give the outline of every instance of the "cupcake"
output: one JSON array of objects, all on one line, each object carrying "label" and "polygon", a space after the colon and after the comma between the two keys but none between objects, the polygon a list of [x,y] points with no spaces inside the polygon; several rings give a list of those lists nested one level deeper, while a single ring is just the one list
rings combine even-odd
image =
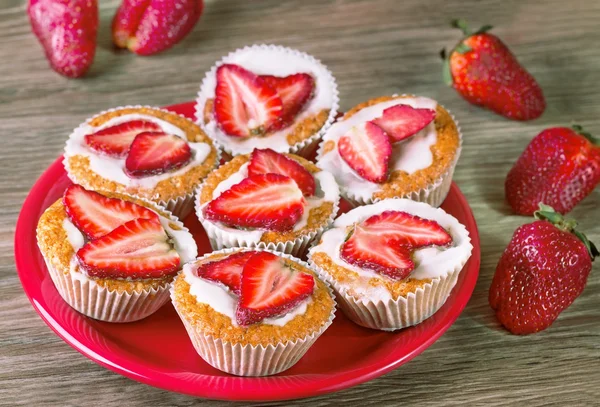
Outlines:
[{"label": "cupcake", "polygon": [[72,185],[66,189],[63,197],[50,206],[42,215],[37,225],[37,241],[52,280],[61,296],[71,307],[92,318],[109,322],[129,322],[142,319],[152,314],[169,300],[169,284],[185,262],[193,260],[197,255],[197,247],[191,234],[171,213],[151,202],[116,193],[89,191],[78,185]]},{"label": "cupcake", "polygon": [[323,234],[319,244],[310,249],[308,262],[316,268],[320,276],[332,285],[342,309],[349,318],[361,326],[383,330],[395,330],[418,324],[432,315],[444,304],[456,282],[460,272],[471,255],[472,247],[467,230],[453,217],[441,209],[426,204],[404,199],[386,199],[373,204],[356,208],[338,218],[330,229]]},{"label": "cupcake", "polygon": [[196,117],[207,133],[224,151],[232,156],[250,153],[256,148],[271,148],[277,152],[293,153],[306,157],[315,149],[321,137],[336,117],[338,106],[338,93],[336,83],[331,73],[321,62],[306,54],[292,49],[271,45],[255,45],[232,52],[217,63],[205,76],[198,95],[196,107]]},{"label": "cupcake", "polygon": [[121,193],[152,201],[166,208],[175,215],[183,219],[193,207],[193,193],[205,176],[219,164],[219,153],[208,136],[195,124],[182,116],[162,109],[138,106],[112,109],[90,119],[74,130],[66,144],[64,156],[64,165],[70,179],[88,189]]},{"label": "cupcake", "polygon": [[449,191],[455,166],[460,154],[462,138],[459,128],[450,113],[432,99],[404,95],[371,99],[351,109],[326,132],[318,152],[317,165],[335,176],[344,197],[355,206],[371,203],[387,198],[407,198],[439,207]]},{"label": "cupcake", "polygon": [[292,154],[281,154],[269,149],[254,150],[251,154],[238,156],[209,174],[199,190],[196,199],[196,213],[208,236],[214,250],[230,247],[254,247],[265,248],[291,254],[298,257],[302,256],[312,241],[318,238],[324,229],[331,224],[338,211],[339,189],[333,176],[305,159]]},{"label": "cupcake", "polygon": [[276,374],[293,366],[331,324],[334,317],[335,303],[332,293],[327,284],[320,280],[307,264],[289,255],[265,250],[254,250],[235,248],[211,253],[185,265],[172,284],[171,295],[172,302],[187,331],[196,350],[205,361],[214,367],[225,372],[242,376],[262,376]]}]

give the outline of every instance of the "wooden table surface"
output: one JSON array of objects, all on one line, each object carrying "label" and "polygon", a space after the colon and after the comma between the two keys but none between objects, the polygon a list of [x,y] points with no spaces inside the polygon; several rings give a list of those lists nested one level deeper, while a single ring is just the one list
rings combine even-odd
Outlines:
[{"label": "wooden table surface", "polygon": [[[337,77],[343,110],[371,97],[395,93],[412,93],[432,97],[452,110],[462,125],[465,145],[454,178],[470,202],[480,229],[482,254],[481,276],[466,310],[441,339],[411,362],[378,379],[338,393],[297,401],[298,405],[539,405],[598,405],[600,396],[600,270],[596,264],[582,296],[545,332],[526,337],[512,336],[499,327],[487,303],[488,288],[498,259],[516,227],[530,219],[511,215],[503,199],[504,176],[530,139],[545,127],[580,123],[593,133],[600,134],[600,28],[600,3],[596,0],[466,0],[462,1],[416,0],[209,1],[200,23],[181,45],[157,56],[141,57],[111,49],[110,22],[118,0],[100,0],[101,23],[96,61],[85,80],[67,80],[50,70],[39,46],[29,29],[23,0],[0,1],[0,117],[2,146],[0,153],[0,405],[223,405],[227,403],[195,399],[143,385],[111,372],[85,358],[53,334],[34,311],[23,292],[15,270],[13,255],[13,233],[20,207],[35,179],[61,154],[65,140],[72,128],[94,113],[115,106],[131,104],[166,105],[193,99],[205,71],[220,57],[233,49],[255,43],[277,43],[303,50],[322,60]],[[459,35],[447,22],[458,15],[477,25],[489,22],[543,87],[549,107],[541,119],[527,123],[514,122],[467,104],[442,83],[439,49],[453,46]],[[596,190],[572,212],[592,240],[600,241],[600,190]]]}]

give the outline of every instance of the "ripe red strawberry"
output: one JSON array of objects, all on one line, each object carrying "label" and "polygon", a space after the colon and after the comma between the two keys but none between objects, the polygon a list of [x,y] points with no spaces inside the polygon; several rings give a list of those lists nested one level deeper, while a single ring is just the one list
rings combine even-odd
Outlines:
[{"label": "ripe red strawberry", "polygon": [[273,88],[268,85],[263,79],[240,66],[232,64],[223,64],[217,70],[217,83],[215,93],[214,109],[216,120],[224,132],[229,135],[240,137],[258,136],[266,134],[269,128],[281,119],[283,106],[281,99]]},{"label": "ripe red strawberry", "polygon": [[422,108],[416,109],[408,105],[396,105],[384,110],[382,117],[373,120],[373,123],[380,127],[389,137],[391,143],[401,141],[416,134],[423,129],[434,120],[436,114],[435,110]]},{"label": "ripe red strawberry", "polygon": [[222,193],[219,197],[209,203],[204,209],[204,216],[210,220],[219,221],[232,226],[250,228],[261,228],[269,230],[286,231],[291,229],[302,215],[304,210],[304,199],[301,191],[291,178],[277,174],[261,174],[251,176]]},{"label": "ripe red strawberry", "polygon": [[92,149],[96,151],[112,157],[121,158],[125,157],[129,150],[130,146],[134,139],[139,133],[146,132],[161,132],[161,127],[155,123],[143,120],[134,120],[132,121],[123,123],[106,128],[85,136],[85,143]]},{"label": "ripe red strawberry", "polygon": [[52,68],[57,72],[65,76],[75,78],[84,75],[92,64],[95,55],[96,39],[98,24],[98,6],[96,0],[29,0],[27,11],[33,31],[44,49],[47,58]]},{"label": "ripe red strawberry", "polygon": [[196,271],[196,274],[200,277],[215,282],[223,284],[229,288],[234,294],[239,295],[240,291],[241,277],[243,269],[249,258],[253,256],[256,252],[252,251],[246,251],[232,254],[223,259],[202,264]]},{"label": "ripe red strawberry", "polygon": [[315,81],[311,75],[304,73],[297,73],[299,74],[290,75],[286,77],[279,77],[268,75],[264,75],[260,76],[270,87],[274,89],[282,101],[282,114],[279,120],[270,127],[267,131],[277,131],[290,125],[308,102],[313,97],[315,86]]},{"label": "ripe red strawberry", "polygon": [[203,0],[124,0],[113,18],[112,27],[113,43],[120,48],[127,48],[138,55],[151,55],[165,50],[172,47],[184,38],[193,28],[201,16],[203,9]]},{"label": "ripe red strawberry", "polygon": [[355,126],[347,133],[341,137],[338,142],[338,150],[341,156],[347,164],[363,178],[369,181],[379,183],[385,182],[388,177],[388,167],[392,151],[392,145],[387,135],[381,128],[372,122],[367,122],[362,124]]},{"label": "ripe red strawberry", "polygon": [[134,219],[118,227],[111,232],[95,240],[89,242],[77,252],[79,263],[89,276],[100,278],[158,278],[175,274],[180,266],[180,256],[172,247],[169,242],[169,238],[160,223],[146,219]]},{"label": "ripe red strawberry", "polygon": [[599,255],[598,250],[583,234],[575,229],[577,223],[572,220],[567,220],[547,206],[540,203],[540,210],[535,215],[538,220],[520,227],[515,232],[509,244],[500,258],[489,292],[489,303],[494,310],[499,321],[513,334],[528,334],[537,332],[548,328],[563,310],[567,308],[583,291],[595,257]]},{"label": "ripe red strawberry", "polygon": [[191,150],[187,141],[177,136],[168,134],[161,132],[145,132],[137,135],[132,143],[127,157],[125,163],[125,169],[128,175],[132,177],[141,177],[160,174],[178,169],[188,163],[191,158]]},{"label": "ripe red strawberry", "polygon": [[564,214],[570,211],[584,198],[591,193],[600,182],[600,141],[584,131],[579,125],[572,128],[552,128],[544,130],[531,141],[508,174],[505,183],[505,193],[508,202],[515,212],[522,215],[532,215],[540,201],[552,206],[557,212]]},{"label": "ripe red strawberry", "polygon": [[63,204],[71,222],[83,233],[90,239],[96,239],[107,234],[119,226],[133,219],[142,218],[152,220],[159,223],[159,218],[157,213],[149,209],[131,202],[114,198],[110,198],[93,191],[88,191],[79,185],[73,184],[66,189],[63,198]]},{"label": "ripe red strawberry", "polygon": [[294,180],[305,196],[310,196],[314,195],[316,186],[314,178],[311,173],[300,164],[294,160],[282,154],[278,153],[271,149],[256,149],[252,151],[250,163],[248,167],[248,176],[260,174],[273,173],[288,176]]},{"label": "ripe red strawberry", "polygon": [[444,80],[450,86],[454,87],[461,96],[471,103],[485,107],[508,118],[516,120],[529,120],[534,119],[542,115],[546,105],[542,90],[533,76],[524,69],[503,42],[494,35],[486,32],[493,27],[485,26],[473,33],[469,29],[464,21],[458,20],[452,24],[462,30],[465,36],[448,55],[442,50],[442,57],[444,61]]},{"label": "ripe red strawberry", "polygon": [[246,326],[259,322],[267,318],[283,315],[313,294],[315,284],[314,277],[310,274],[294,270],[285,264],[283,258],[268,252],[257,252],[249,259],[244,267],[241,279],[241,291],[236,314],[236,320],[239,325]]}]

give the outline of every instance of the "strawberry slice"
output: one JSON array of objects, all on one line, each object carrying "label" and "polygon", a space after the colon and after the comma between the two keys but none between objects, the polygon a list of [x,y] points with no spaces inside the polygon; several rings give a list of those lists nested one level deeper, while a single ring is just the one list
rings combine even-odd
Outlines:
[{"label": "strawberry slice", "polygon": [[180,256],[172,247],[169,242],[169,238],[160,223],[146,219],[134,219],[118,227],[106,235],[90,242],[77,251],[77,256],[80,264],[90,277],[105,278],[159,278],[176,274],[180,266]]},{"label": "strawberry slice", "polygon": [[372,231],[367,228],[357,224],[350,236],[341,247],[340,256],[343,260],[350,264],[376,272],[396,280],[400,280],[406,278],[414,268],[414,263],[411,259],[411,253],[409,248],[393,241],[388,236],[379,234],[377,231]]},{"label": "strawberry slice", "polygon": [[241,276],[244,267],[247,262],[256,252],[252,251],[246,251],[233,254],[223,259],[202,264],[196,271],[197,276],[214,282],[223,284],[228,287],[231,291],[237,295],[241,294],[240,293]]},{"label": "strawberry slice", "polygon": [[338,140],[338,150],[341,156],[347,164],[363,178],[371,182],[378,183],[382,183],[386,181],[388,177],[388,166],[392,151],[391,144],[388,137],[383,130],[372,122],[367,122],[356,126]]},{"label": "strawberry slice", "polygon": [[436,114],[435,110],[418,108],[418,110],[408,105],[397,105],[388,108],[383,111],[383,116],[372,121],[378,126],[389,136],[391,143],[398,142],[416,134],[434,120]]},{"label": "strawberry slice", "polygon": [[134,120],[106,128],[91,134],[85,136],[84,141],[92,150],[112,157],[121,158],[125,157],[129,150],[131,144],[137,135],[143,132],[161,131],[161,127],[157,124],[149,121],[141,120]]},{"label": "strawberry slice", "polygon": [[143,177],[152,175],[156,175],[175,170],[182,167],[190,161],[191,157],[191,150],[188,142],[180,137],[162,132],[145,132],[137,135],[131,145],[125,164],[126,173],[131,177]]},{"label": "strawberry slice", "polygon": [[264,135],[273,124],[280,120],[282,113],[282,101],[274,89],[258,76],[240,66],[231,64],[223,64],[217,70],[217,83],[215,93],[214,109],[216,120],[223,131],[230,136],[242,137],[259,136]]},{"label": "strawberry slice", "polygon": [[223,193],[204,207],[204,215],[208,220],[219,221],[232,226],[246,228],[261,228],[269,230],[286,231],[291,229],[302,215],[304,210],[304,199],[301,191],[293,179],[279,174],[261,174],[250,176]]},{"label": "strawberry slice", "polygon": [[93,191],[88,191],[79,185],[73,184],[66,189],[63,198],[63,203],[70,220],[76,227],[90,239],[96,239],[107,234],[119,226],[131,220],[138,218],[142,218],[152,220],[159,223],[159,218],[157,213],[149,209],[135,203],[115,198],[110,198]]},{"label": "strawberry slice", "polygon": [[256,149],[252,151],[250,163],[248,167],[248,173],[250,176],[260,174],[273,173],[288,176],[294,180],[305,196],[310,196],[314,195],[316,187],[315,181],[311,173],[300,164],[294,160],[282,154],[278,153],[271,149]]},{"label": "strawberry slice", "polygon": [[370,232],[384,236],[392,240],[396,243],[414,248],[418,248],[435,245],[442,246],[446,246],[452,243],[452,237],[446,230],[435,221],[418,217],[402,211],[385,211],[380,214],[372,216],[363,222],[362,226],[368,229]]},{"label": "strawberry slice", "polygon": [[311,75],[304,73],[299,73],[283,77],[279,77],[268,75],[259,76],[272,88],[273,88],[282,100],[282,111],[281,118],[268,129],[270,131],[277,131],[290,125],[308,102],[314,96],[315,80]]},{"label": "strawberry slice", "polygon": [[294,270],[286,264],[282,258],[272,253],[266,252],[257,252],[249,259],[244,267],[241,279],[241,292],[236,313],[236,320],[239,325],[246,326],[259,322],[267,318],[283,315],[291,310],[313,293],[315,284],[314,277],[310,274]]}]

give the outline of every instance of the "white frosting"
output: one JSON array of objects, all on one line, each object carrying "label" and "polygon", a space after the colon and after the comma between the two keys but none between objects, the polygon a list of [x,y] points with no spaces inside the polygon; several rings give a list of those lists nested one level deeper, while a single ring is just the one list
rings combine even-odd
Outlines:
[{"label": "white frosting", "polygon": [[[177,230],[170,225],[177,223],[159,214],[159,219],[168,236],[169,236],[174,247],[181,259],[181,264],[189,262],[195,259],[197,255],[197,246],[193,237],[187,229],[183,229]],[[75,253],[70,261],[70,271],[72,279],[83,281],[94,281],[86,275],[84,270],[80,266],[76,256],[76,252],[85,245],[86,239],[82,232],[66,217],[63,221],[62,225],[67,234],[67,238]],[[177,224],[181,227],[183,225]]]},{"label": "white frosting", "polygon": [[[339,194],[339,187],[331,173],[324,171],[319,171],[313,175],[316,184],[315,195],[304,199],[304,210],[302,215],[294,226],[293,230],[299,230],[307,225],[310,209],[321,206],[324,202],[330,202],[334,203],[338,200]],[[248,242],[259,243],[265,230],[260,229],[240,229],[228,226],[221,222],[205,219],[203,211],[204,207],[210,203],[210,201],[203,204],[197,214],[202,223],[208,223],[226,232],[242,236]],[[213,200],[232,187],[247,178],[249,162],[244,164],[234,173],[219,183],[213,191],[212,200]],[[200,200],[200,194],[198,194],[196,199]]]},{"label": "white frosting", "polygon": [[[197,267],[196,263],[190,263],[183,266],[183,275],[185,280],[190,286],[190,294],[196,298],[197,302],[209,305],[213,310],[226,316],[230,319],[233,326],[238,326],[235,315],[238,298],[226,286],[206,280],[195,275],[193,270]],[[308,306],[312,301],[312,296],[304,300],[288,313],[278,317],[264,319],[261,323],[269,325],[283,326],[296,317],[305,313]]]},{"label": "white frosting", "polygon": [[[239,65],[248,70],[258,75],[272,75],[282,77],[298,73],[309,73],[315,80],[315,91],[313,97],[300,114],[296,118],[296,123],[325,109],[333,109],[337,92],[331,75],[325,66],[316,60],[302,53],[281,47],[265,47],[255,46],[244,48],[226,56],[217,65],[228,63]],[[285,136],[293,129],[293,125],[263,137],[242,138],[228,135],[222,131],[213,116],[208,123],[203,125],[207,133],[219,143],[225,146],[236,155],[248,153],[255,148],[270,148],[279,152],[287,152],[291,149]],[[201,86],[198,101],[198,114],[203,115],[205,102],[209,99],[214,99],[216,86],[216,68],[208,73]],[[204,123],[203,119],[198,121]]]},{"label": "white frosting", "polygon": [[[337,144],[339,138],[346,134],[352,127],[382,116],[384,110],[390,107],[403,104],[416,108],[423,108],[435,110],[438,103],[432,99],[421,97],[399,98],[384,102],[362,109],[349,118],[335,123],[331,126],[324,136],[322,145],[330,140],[335,142],[334,148],[330,151],[319,156],[317,163],[319,167],[332,173],[344,192],[351,190],[352,194],[364,200],[371,198],[373,194],[381,189],[381,185],[366,180],[361,177],[343,160],[338,151]],[[391,171],[401,170],[411,174],[419,170],[431,166],[433,159],[431,148],[437,141],[437,134],[434,121],[413,136],[403,141],[393,144],[389,167]]]},{"label": "white frosting", "polygon": [[206,143],[198,143],[188,142],[192,153],[192,158],[186,165],[174,171],[152,176],[136,178],[129,177],[125,172],[125,158],[115,158],[100,154],[89,148],[85,142],[85,136],[108,127],[135,120],[145,120],[158,124],[165,133],[175,135],[188,141],[184,131],[170,123],[153,116],[134,113],[115,117],[98,127],[94,127],[86,122],[74,130],[66,144],[65,151],[65,157],[70,157],[78,155],[88,157],[91,170],[106,179],[127,186],[148,189],[154,188],[161,181],[176,176],[184,174],[191,169],[202,164],[211,152],[211,146]]},{"label": "white frosting", "polygon": [[471,255],[472,247],[468,233],[464,226],[453,217],[441,209],[432,207],[428,204],[416,202],[405,199],[385,199],[374,204],[356,208],[336,219],[331,228],[323,234],[320,243],[309,251],[309,257],[316,253],[322,252],[327,254],[337,265],[356,272],[360,277],[343,287],[359,295],[363,295],[375,300],[386,300],[392,298],[390,293],[385,287],[369,285],[369,280],[373,278],[389,281],[394,281],[387,277],[372,271],[360,268],[344,261],[340,256],[341,247],[345,240],[347,227],[387,210],[402,211],[427,219],[434,220],[451,234],[453,241],[451,247],[428,247],[414,251],[413,259],[415,266],[409,277],[417,279],[431,279],[444,276],[466,261]]}]

